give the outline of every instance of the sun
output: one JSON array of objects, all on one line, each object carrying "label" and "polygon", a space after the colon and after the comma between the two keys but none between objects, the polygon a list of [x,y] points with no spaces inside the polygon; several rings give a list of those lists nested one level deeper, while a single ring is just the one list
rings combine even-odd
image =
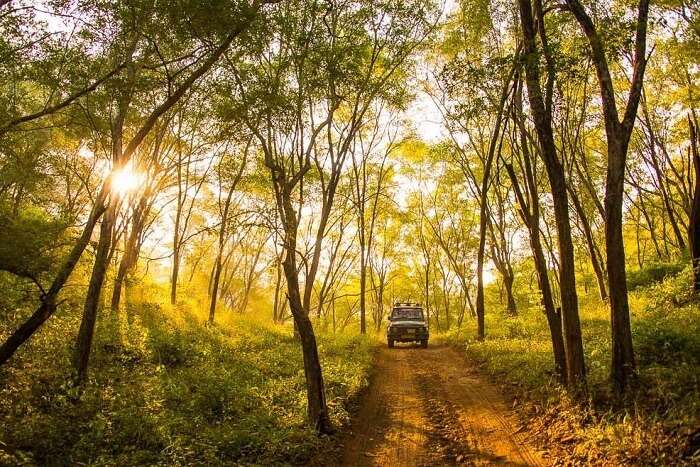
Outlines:
[{"label": "sun", "polygon": [[121,197],[123,197],[139,189],[144,181],[144,177],[142,173],[137,170],[130,162],[123,167],[113,172],[111,180],[111,189]]},{"label": "sun", "polygon": [[484,267],[483,274],[483,282],[484,286],[488,286],[496,280],[496,277],[493,270],[485,268]]}]

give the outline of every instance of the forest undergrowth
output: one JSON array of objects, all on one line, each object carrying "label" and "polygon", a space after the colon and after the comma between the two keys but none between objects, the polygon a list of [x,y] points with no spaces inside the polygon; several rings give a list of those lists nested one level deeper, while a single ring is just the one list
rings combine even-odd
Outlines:
[{"label": "forest undergrowth", "polygon": [[[81,389],[72,384],[69,372],[72,350],[68,343],[80,320],[80,307],[66,306],[12,363],[0,369],[0,465],[162,465],[301,464],[330,441],[305,425],[306,397],[301,351],[290,326],[273,325],[269,321],[235,313],[222,313],[214,326],[206,326],[205,310],[192,304],[175,307],[156,303],[140,303],[115,316],[106,313],[99,325],[90,379]],[[338,428],[348,422],[347,403],[366,386],[374,344],[370,338],[347,334],[331,336],[320,332],[318,336],[331,419]],[[9,323],[0,335],[13,328]]]},{"label": "forest undergrowth", "polygon": [[609,308],[593,296],[581,297],[581,321],[588,373],[587,395],[580,401],[573,400],[558,382],[552,370],[551,344],[545,318],[538,307],[524,308],[518,316],[507,318],[491,313],[487,319],[488,338],[482,342],[475,341],[471,322],[462,330],[444,334],[439,338],[463,349],[467,356],[513,397],[513,405],[527,422],[527,427],[555,465],[577,465],[606,463],[610,465],[697,465],[700,459],[700,303],[687,288],[693,270],[687,268],[656,283],[657,272],[645,278],[635,278],[640,284],[630,296],[635,349],[638,361],[638,378],[632,391],[622,399],[615,396],[609,382],[610,360]]}]

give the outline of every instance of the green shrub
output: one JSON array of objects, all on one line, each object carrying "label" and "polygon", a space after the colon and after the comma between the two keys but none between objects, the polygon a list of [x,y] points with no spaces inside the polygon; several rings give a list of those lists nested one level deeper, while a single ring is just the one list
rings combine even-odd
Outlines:
[{"label": "green shrub", "polygon": [[[617,465],[670,465],[669,459],[680,460],[688,446],[689,434],[694,432],[700,422],[700,395],[697,390],[700,385],[700,305],[691,292],[692,272],[691,267],[665,269],[665,279],[637,289],[630,296],[633,340],[638,366],[639,379],[633,390],[622,399],[615,398],[610,385],[611,337],[608,305],[592,297],[582,297],[579,307],[587,372],[588,400],[579,403],[567,399],[566,392],[558,383],[554,375],[550,336],[545,317],[538,308],[523,309],[518,316],[506,319],[496,313],[486,314],[486,340],[475,341],[476,330],[473,321],[466,322],[466,328],[441,337],[464,349],[468,357],[491,375],[499,384],[508,383],[514,390],[530,424],[547,427],[543,440],[555,459],[565,465],[586,465],[597,460]],[[560,447],[548,441],[573,434],[576,439],[576,448]]]},{"label": "green shrub", "polygon": [[642,269],[627,271],[627,284],[628,290],[632,291],[661,282],[668,277],[676,276],[687,267],[687,261],[680,261],[678,262],[670,262],[666,263],[662,262],[650,264]]},{"label": "green shrub", "polygon": [[[70,341],[64,337],[79,326],[80,307],[63,310],[31,344],[31,364],[25,365],[21,354],[18,360],[21,371],[6,366],[7,378],[2,380],[0,403],[0,465],[36,464],[43,465],[208,465],[253,464],[264,465],[303,464],[326,443],[305,426],[306,408],[305,383],[300,345],[290,327],[275,326],[262,320],[222,312],[215,326],[204,326],[205,313],[150,304],[129,309],[118,316],[100,315],[91,364],[90,379],[82,391],[70,385]],[[348,421],[347,404],[366,386],[375,342],[358,335],[317,334],[331,419],[338,426]]]}]

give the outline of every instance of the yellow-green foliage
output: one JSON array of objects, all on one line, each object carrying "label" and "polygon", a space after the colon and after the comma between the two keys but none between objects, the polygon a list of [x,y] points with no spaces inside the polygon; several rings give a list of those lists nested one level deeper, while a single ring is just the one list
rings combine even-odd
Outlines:
[{"label": "yellow-green foliage", "polygon": [[570,401],[553,374],[551,344],[544,314],[538,308],[523,310],[518,317],[505,318],[499,313],[487,313],[486,329],[487,339],[482,342],[472,340],[476,330],[469,327],[445,336],[448,341],[464,347],[469,357],[479,363],[500,382],[507,383],[520,397],[535,404],[534,412],[529,415],[533,424],[538,417],[545,417],[549,426],[541,429],[554,442],[558,435],[573,444],[557,454],[576,463],[604,459],[625,463],[684,462],[691,464],[699,460],[687,457],[691,435],[700,423],[700,305],[690,294],[691,270],[687,267],[680,274],[630,294],[634,343],[639,371],[639,381],[632,393],[625,400],[618,400],[612,395],[608,379],[610,364],[610,331],[608,306],[593,297],[581,296],[581,321],[588,374],[588,399],[583,405]]},{"label": "yellow-green foliage", "polygon": [[[153,304],[140,304],[113,318],[105,310],[95,343],[90,381],[81,392],[69,383],[70,344],[75,334],[78,312],[67,309],[49,323],[32,344],[0,376],[0,464],[32,463],[63,465],[131,465],[140,464],[189,465],[301,463],[325,443],[305,426],[306,395],[300,346],[289,327],[273,326],[269,322],[224,311],[213,328],[204,326],[205,313]],[[332,420],[338,425],[347,422],[346,402],[366,386],[373,344],[361,336],[318,336]]]}]

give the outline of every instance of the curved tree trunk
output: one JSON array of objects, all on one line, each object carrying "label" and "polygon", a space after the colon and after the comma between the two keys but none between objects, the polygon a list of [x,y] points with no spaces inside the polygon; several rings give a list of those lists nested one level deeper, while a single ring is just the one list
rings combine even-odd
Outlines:
[{"label": "curved tree trunk", "polygon": [[318,433],[328,434],[333,431],[327,407],[323,377],[314,330],[308,314],[308,310],[304,310],[300,290],[296,260],[297,231],[298,227],[296,214],[291,202],[291,195],[283,188],[277,199],[284,213],[283,221],[285,233],[285,257],[283,263],[283,267],[286,279],[290,309],[301,341],[307,390],[307,413],[310,424]]},{"label": "curved tree trunk", "polygon": [[0,348],[0,366],[8,361],[20,346],[30,338],[56,310],[58,295],[73,271],[89,242],[95,227],[105,210],[105,200],[108,190],[108,185],[105,181],[87,220],[80,237],[78,238],[65,261],[57,273],[49,289],[42,295],[39,305],[35,311],[3,344]]}]

